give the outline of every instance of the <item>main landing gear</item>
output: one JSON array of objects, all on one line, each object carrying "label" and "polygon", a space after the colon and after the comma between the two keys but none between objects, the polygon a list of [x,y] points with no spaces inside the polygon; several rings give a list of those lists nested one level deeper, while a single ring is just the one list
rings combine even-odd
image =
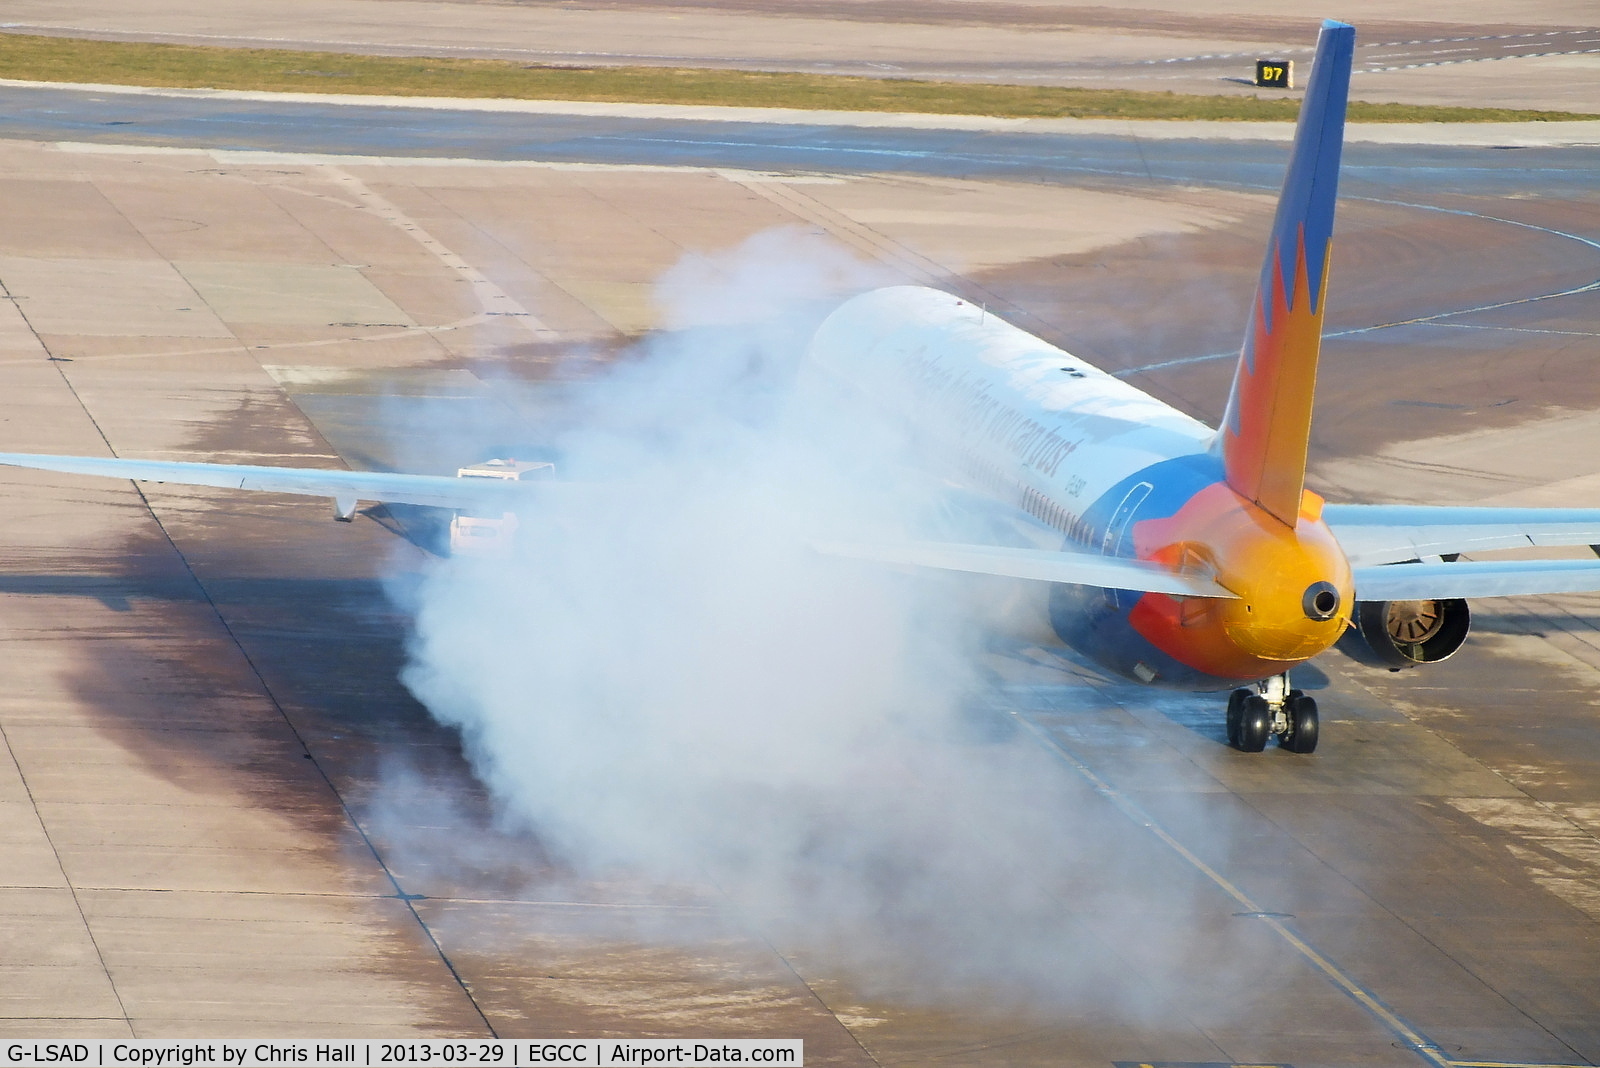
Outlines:
[{"label": "main landing gear", "polygon": [[1318,742],[1319,722],[1316,701],[1301,691],[1289,689],[1288,676],[1284,674],[1266,679],[1250,687],[1236,689],[1229,694],[1227,713],[1227,733],[1229,744],[1244,752],[1261,752],[1270,736],[1276,736],[1281,747],[1293,753],[1309,754],[1315,751]]}]

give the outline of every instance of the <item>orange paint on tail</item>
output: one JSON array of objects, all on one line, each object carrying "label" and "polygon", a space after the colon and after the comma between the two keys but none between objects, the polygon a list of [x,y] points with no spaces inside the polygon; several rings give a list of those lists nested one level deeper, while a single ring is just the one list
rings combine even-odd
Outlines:
[{"label": "orange paint on tail", "polygon": [[[1325,523],[1296,507],[1301,522],[1293,528],[1242,497],[1224,482],[1203,488],[1172,516],[1135,522],[1132,531],[1136,556],[1209,576],[1237,595],[1237,599],[1181,598],[1145,593],[1129,612],[1129,623],[1153,645],[1186,666],[1222,679],[1258,678],[1282,672],[1330,647],[1345,630],[1354,593],[1350,567]],[[1320,581],[1330,582],[1339,593],[1340,610],[1325,621],[1308,617],[1302,606],[1307,588]],[[1305,503],[1315,511],[1321,500],[1311,494]]]},{"label": "orange paint on tail", "polygon": [[1344,122],[1355,41],[1354,28],[1329,20],[1323,26],[1290,157],[1219,441],[1228,486],[1291,529],[1299,523],[1336,201]]},{"label": "orange paint on tail", "polygon": [[[1311,294],[1303,230],[1298,230],[1293,251],[1276,248],[1256,298],[1253,321],[1237,371],[1222,429],[1222,449],[1227,482],[1237,492],[1292,528],[1300,513],[1322,329],[1322,292]],[[1327,274],[1325,257],[1319,276],[1325,290]],[[1285,292],[1284,276],[1293,278],[1293,293]],[[1280,268],[1285,255],[1293,256],[1286,272]]]}]

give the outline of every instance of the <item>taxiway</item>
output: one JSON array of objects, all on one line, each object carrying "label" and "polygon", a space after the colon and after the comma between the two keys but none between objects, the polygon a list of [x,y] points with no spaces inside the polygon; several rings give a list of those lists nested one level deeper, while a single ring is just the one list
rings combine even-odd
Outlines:
[{"label": "taxiway", "polygon": [[[676,0],[603,0],[555,5],[464,0],[240,0],[198,13],[184,0],[127,5],[101,0],[12,0],[0,30],[209,45],[498,58],[532,63],[590,66],[637,64],[843,73],[868,76],[1150,89],[1200,93],[1259,92],[1250,85],[1256,58],[1300,59],[1302,85],[1317,22],[1328,13],[1319,7],[1245,0],[1222,4],[1159,0],[1130,8],[1071,0],[925,0],[919,3],[797,0],[706,4]],[[1578,0],[1551,0],[1519,5],[1514,16],[1494,2],[1415,7],[1360,0],[1342,5],[1340,17],[1361,27],[1353,99],[1593,111],[1592,83],[1600,66],[1600,36],[1592,8]]]}]

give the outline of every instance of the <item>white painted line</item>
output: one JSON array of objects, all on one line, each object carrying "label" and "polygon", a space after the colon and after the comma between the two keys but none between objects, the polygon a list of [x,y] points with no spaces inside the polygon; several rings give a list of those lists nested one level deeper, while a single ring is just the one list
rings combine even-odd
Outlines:
[{"label": "white painted line", "polygon": [[460,279],[470,284],[484,316],[509,317],[540,342],[555,342],[560,336],[496,284],[424,229],[387,199],[374,192],[356,177],[337,167],[329,167],[328,173],[336,183],[352,193],[364,208],[406,233]]},{"label": "white painted line", "polygon": [[1264,922],[1304,960],[1399,1039],[1398,1045],[1440,1068],[1454,1068],[1440,1046],[1419,1029],[1412,1026],[1335,961],[1315,948],[1281,917],[1262,908],[1247,893],[1179,840],[1133,799],[1100,776],[1064,742],[1025,711],[1013,711],[1014,716],[1046,752],[1087,781],[1099,795],[1136,825],[1143,828],[1246,911]]}]

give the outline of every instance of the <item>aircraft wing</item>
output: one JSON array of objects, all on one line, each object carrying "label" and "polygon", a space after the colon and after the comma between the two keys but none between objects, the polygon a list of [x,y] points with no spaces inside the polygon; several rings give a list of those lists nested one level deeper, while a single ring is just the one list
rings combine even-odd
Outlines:
[{"label": "aircraft wing", "polygon": [[543,485],[495,479],[477,479],[381,472],[296,468],[9,453],[0,453],[0,465],[154,482],[318,496],[333,500],[340,515],[348,515],[360,500],[452,508],[503,507],[509,510]]},{"label": "aircraft wing", "polygon": [[824,554],[894,564],[952,570],[1014,578],[1193,597],[1236,598],[1234,594],[1205,576],[1172,571],[1150,562],[1063,550],[1035,549],[937,542],[907,542],[890,545],[846,543],[816,543],[813,547]]},{"label": "aircraft wing", "polygon": [[1600,509],[1520,508],[1327,504],[1321,513],[1354,568],[1494,549],[1600,545]]},{"label": "aircraft wing", "polygon": [[1359,567],[1354,569],[1356,598],[1363,601],[1413,600],[1589,592],[1600,592],[1600,560],[1498,560],[1490,561],[1428,562]]},{"label": "aircraft wing", "polygon": [[1600,591],[1600,560],[1439,561],[1437,557],[1497,549],[1600,545],[1600,509],[1574,509],[1365,505],[1326,505],[1322,514],[1354,568],[1357,598],[1365,601],[1458,598]]}]

